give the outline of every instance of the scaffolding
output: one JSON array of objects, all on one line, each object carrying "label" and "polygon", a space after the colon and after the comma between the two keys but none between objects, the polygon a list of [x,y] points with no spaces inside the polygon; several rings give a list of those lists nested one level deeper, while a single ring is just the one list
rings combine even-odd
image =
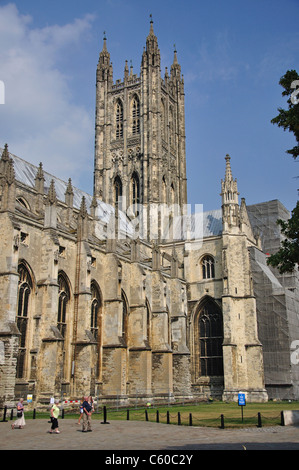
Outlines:
[{"label": "scaffolding", "polygon": [[265,378],[265,383],[269,398],[275,399],[299,399],[299,357],[298,364],[291,360],[292,346],[297,339],[299,345],[299,292],[298,271],[281,275],[278,270],[267,265],[267,257],[279,249],[282,238],[277,221],[278,219],[287,220],[290,214],[283,205],[277,200],[266,202],[247,207],[248,212],[254,233],[261,237],[262,252],[255,247],[250,247],[250,253],[253,281],[253,285],[257,308],[258,332],[259,338],[263,346],[263,351]]}]

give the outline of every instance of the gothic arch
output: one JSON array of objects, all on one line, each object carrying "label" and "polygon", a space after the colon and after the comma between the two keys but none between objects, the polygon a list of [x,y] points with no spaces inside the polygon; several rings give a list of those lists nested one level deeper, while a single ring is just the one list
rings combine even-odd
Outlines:
[{"label": "gothic arch", "polygon": [[90,329],[94,336],[95,340],[99,340],[99,332],[101,325],[101,320],[103,301],[102,293],[100,288],[96,280],[92,279],[90,285],[91,295],[90,318]]},{"label": "gothic arch", "polygon": [[198,303],[194,311],[192,320],[193,354],[193,373],[195,382],[202,377],[208,377],[223,376],[223,353],[222,349],[223,337],[223,321],[222,310],[217,301],[206,294]]},{"label": "gothic arch", "polygon": [[165,101],[162,97],[161,99],[161,129],[162,139],[165,140],[166,140],[166,108]]},{"label": "gothic arch", "polygon": [[121,290],[122,308],[122,332],[121,330],[123,343],[126,347],[128,345],[128,341],[129,321],[129,305],[127,297],[123,289]]},{"label": "gothic arch", "polygon": [[202,280],[213,279],[215,278],[215,259],[213,255],[209,253],[205,253],[200,259],[199,263],[200,267],[200,277]]},{"label": "gothic arch", "polygon": [[116,175],[114,179],[113,188],[113,200],[115,207],[118,207],[119,201],[119,200],[122,196],[123,192],[123,187],[121,177],[118,175]]},{"label": "gothic arch", "polygon": [[146,307],[146,340],[147,346],[151,348],[152,342],[152,331],[151,327],[152,323],[152,313],[151,309],[150,304],[147,298],[146,299],[145,303]]},{"label": "gothic arch", "polygon": [[[137,210],[137,206],[140,202],[140,178],[138,173],[135,169],[132,173],[130,181],[130,202],[134,207],[134,212],[138,211]],[[136,211],[135,209],[136,206]]]},{"label": "gothic arch", "polygon": [[71,298],[71,292],[70,283],[68,278],[64,271],[59,271],[58,276],[58,300],[57,323],[57,327],[65,340],[67,333],[67,325],[69,322],[69,305]]},{"label": "gothic arch", "polygon": [[124,108],[122,100],[119,97],[116,101],[115,106],[115,139],[119,139],[123,138],[123,130],[124,112]]},{"label": "gothic arch", "polygon": [[162,180],[162,203],[167,203],[167,179],[165,175],[163,175]]},{"label": "gothic arch", "polygon": [[130,108],[131,112],[131,131],[132,135],[136,135],[140,134],[140,100],[137,94],[135,92],[131,100],[131,104]]},{"label": "gothic arch", "polygon": [[95,369],[95,374],[96,378],[100,378],[101,374],[101,358],[102,336],[102,325],[103,303],[103,299],[102,292],[99,285],[96,280],[92,279],[90,288],[91,292],[90,317],[90,330],[97,344],[96,350]]},{"label": "gothic arch", "polygon": [[68,380],[68,371],[70,368],[70,364],[72,329],[71,302],[71,285],[68,277],[64,271],[60,270],[58,273],[58,297],[57,320],[57,328],[59,331],[63,340],[62,345],[61,353],[59,357],[59,368],[57,371],[60,377],[56,377],[56,381]]},{"label": "gothic arch", "polygon": [[31,210],[30,205],[26,199],[22,196],[20,196],[16,198],[16,202],[20,204],[20,205],[24,207],[28,210],[30,211]]},{"label": "gothic arch", "polygon": [[32,294],[34,286],[34,277],[31,268],[25,260],[20,260],[18,267],[19,278],[18,289],[18,299],[16,317],[16,323],[20,333],[16,372],[16,378],[19,379],[29,378],[29,355],[31,338],[30,340],[30,324],[32,316]]}]

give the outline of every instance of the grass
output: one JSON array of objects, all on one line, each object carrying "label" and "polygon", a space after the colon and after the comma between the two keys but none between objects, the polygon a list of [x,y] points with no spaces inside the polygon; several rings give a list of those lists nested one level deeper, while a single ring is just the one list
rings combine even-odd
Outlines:
[{"label": "grass", "polygon": [[[262,426],[275,426],[281,424],[281,410],[299,410],[299,402],[291,402],[285,401],[261,403],[247,403],[243,410],[243,421],[241,407],[236,403],[215,402],[209,403],[189,404],[187,405],[163,406],[147,408],[147,413],[148,421],[153,422],[157,422],[157,410],[160,423],[179,424],[179,417],[181,425],[190,425],[190,414],[192,414],[192,426],[201,426],[220,427],[221,423],[221,415],[223,415],[225,428],[249,427],[258,425],[258,413],[260,413]],[[146,417],[145,408],[121,408],[117,409],[107,408],[107,421],[118,420],[126,420],[128,417],[127,410],[129,410],[129,417],[130,421],[145,421]],[[79,415],[79,410],[69,410],[65,408],[64,419],[78,419]],[[37,411],[35,417],[37,419],[49,419],[49,413]],[[92,419],[104,421],[102,406],[98,413],[94,413]],[[33,418],[33,411],[27,411],[24,418],[29,419]]]},{"label": "grass", "polygon": [[[243,409],[243,421],[241,408],[235,403],[214,402],[212,403],[201,403],[197,405],[190,405],[167,407],[169,406],[155,408],[147,410],[148,420],[153,422],[157,420],[157,410],[159,411],[159,423],[167,423],[167,417],[170,424],[178,424],[180,416],[180,425],[189,425],[190,421],[190,414],[192,414],[192,426],[206,426],[219,427],[221,424],[221,415],[223,415],[225,427],[234,427],[257,426],[258,422],[258,413],[260,413],[262,425],[265,426],[281,425],[281,411],[286,410],[299,409],[299,402],[279,402],[257,403],[248,403]],[[107,410],[107,420],[114,420],[127,419],[127,410]],[[129,420],[145,420],[145,410],[129,409]]]}]

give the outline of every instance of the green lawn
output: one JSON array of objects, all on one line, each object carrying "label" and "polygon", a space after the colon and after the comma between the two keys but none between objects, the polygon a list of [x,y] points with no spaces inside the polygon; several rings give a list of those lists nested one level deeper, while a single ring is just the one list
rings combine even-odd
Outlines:
[{"label": "green lawn", "polygon": [[[278,401],[276,402],[270,401],[266,403],[247,403],[243,410],[243,421],[241,407],[236,403],[228,403],[217,401],[211,403],[187,404],[183,406],[179,405],[171,406],[162,406],[147,408],[106,408],[107,412],[106,418],[108,422],[114,420],[133,420],[154,422],[167,423],[175,425],[190,425],[190,413],[192,426],[204,426],[221,427],[221,414],[223,417],[224,427],[245,427],[258,425],[258,413],[260,413],[261,421],[262,426],[273,426],[281,424],[281,411],[286,410],[299,410],[299,402]],[[25,411],[25,419],[45,419],[49,420],[50,412],[35,411],[35,415],[32,409],[31,411]],[[78,419],[79,415],[79,409],[72,409],[65,407],[63,416],[59,419]],[[93,413],[92,419],[104,421],[103,407],[100,407],[98,412]],[[7,420],[11,416],[7,413]]]},{"label": "green lawn", "polygon": [[[258,414],[259,412],[262,426],[273,426],[281,424],[281,411],[286,410],[299,410],[299,402],[287,402],[289,401],[273,402],[271,401],[267,403],[248,403],[243,409],[243,421],[241,407],[236,403],[212,402],[214,403],[201,403],[196,405],[174,406],[161,406],[146,409],[147,413],[145,412],[145,408],[115,409],[111,409],[107,408],[107,421],[116,420],[136,420],[143,421],[147,420],[155,423],[158,419],[160,423],[178,424],[185,425],[190,425],[190,413],[193,426],[205,426],[220,427],[221,423],[221,414],[223,417],[224,427],[237,427],[258,426]],[[99,419],[103,422],[103,409],[101,408],[98,413],[94,413],[92,419]],[[64,418],[70,418],[75,416],[66,412]]]}]

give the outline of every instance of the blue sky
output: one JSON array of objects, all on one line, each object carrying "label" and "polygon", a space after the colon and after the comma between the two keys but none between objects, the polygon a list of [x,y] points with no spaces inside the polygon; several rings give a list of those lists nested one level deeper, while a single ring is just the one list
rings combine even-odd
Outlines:
[{"label": "blue sky", "polygon": [[35,164],[43,162],[44,169],[66,180],[71,177],[75,185],[92,194],[94,146],[95,80],[98,57],[103,43],[103,31],[106,31],[108,48],[113,63],[114,79],[123,78],[125,60],[132,61],[134,72],[139,75],[142,54],[150,24],[149,14],[153,15],[154,27],[161,53],[161,75],[171,66],[175,44],[185,83],[188,200],[189,204],[203,204],[205,211],[221,207],[220,186],[225,170],[225,155],[230,153],[233,175],[237,178],[240,197],[245,197],[247,205],[278,198],[291,211],[297,202],[299,164],[284,152],[295,145],[295,137],[270,123],[279,106],[286,108],[287,104],[278,81],[289,68],[299,71],[299,0],[209,0],[153,0],[149,2],[142,0],[18,0],[10,2],[0,0],[0,79],[5,85],[5,104],[0,106],[0,146],[7,142],[11,152]]}]

